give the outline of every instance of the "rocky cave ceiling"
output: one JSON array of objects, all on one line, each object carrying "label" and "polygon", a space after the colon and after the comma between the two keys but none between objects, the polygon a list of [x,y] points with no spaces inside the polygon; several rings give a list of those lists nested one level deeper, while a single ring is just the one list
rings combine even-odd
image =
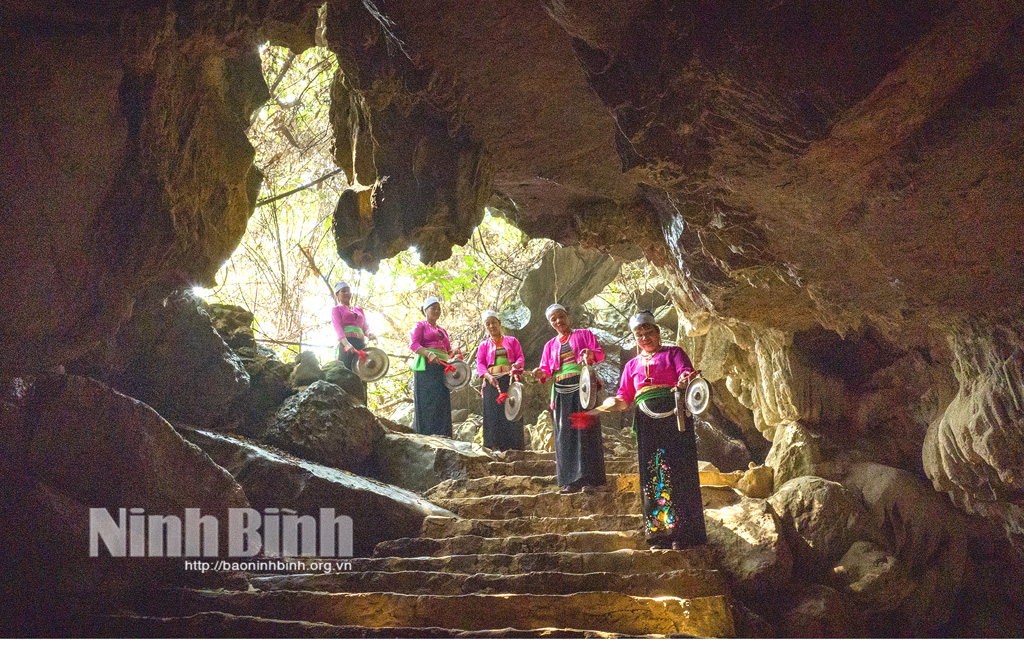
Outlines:
[{"label": "rocky cave ceiling", "polygon": [[[642,251],[675,282],[674,302],[697,334],[728,323],[735,353],[750,353],[752,377],[735,392],[762,425],[795,430],[778,394],[788,389],[816,412],[828,403],[792,377],[807,370],[784,351],[826,329],[845,335],[868,333],[913,385],[937,365],[956,376],[914,389],[907,399],[928,401],[914,431],[926,429],[924,459],[930,479],[962,504],[991,493],[981,511],[1023,535],[1021,436],[1021,288],[1024,283],[1024,47],[1024,3],[917,0],[846,4],[780,0],[766,3],[549,0],[331,0],[327,3],[279,0],[95,2],[14,0],[3,4],[0,92],[0,248],[0,372],[12,376],[64,364],[111,335],[131,314],[134,298],[146,288],[208,283],[241,239],[262,181],[245,130],[268,94],[255,48],[267,40],[301,50],[319,41],[338,55],[339,69],[331,90],[336,162],[365,189],[344,193],[333,218],[339,253],[352,265],[368,268],[412,244],[434,261],[468,238],[487,205],[500,209],[527,233],[635,257]],[[843,385],[843,417],[867,409],[861,393],[875,377]],[[909,451],[921,457],[919,436]]]}]

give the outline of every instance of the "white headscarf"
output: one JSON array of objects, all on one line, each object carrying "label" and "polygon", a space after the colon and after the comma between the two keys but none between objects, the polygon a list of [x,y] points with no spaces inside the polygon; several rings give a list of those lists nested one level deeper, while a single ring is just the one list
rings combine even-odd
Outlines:
[{"label": "white headscarf", "polygon": [[421,312],[425,314],[426,309],[432,305],[436,303],[440,305],[440,301],[437,297],[431,296],[426,299],[421,307]]},{"label": "white headscarf", "polygon": [[482,321],[485,325],[489,317],[493,317],[499,320],[500,324],[500,318],[497,312],[489,309],[484,311],[481,315]]},{"label": "white headscarf", "polygon": [[335,285],[334,290],[335,293],[339,292],[342,289],[347,287],[351,288],[350,284],[346,281],[340,281]]},{"label": "white headscarf", "polygon": [[647,310],[642,310],[630,318],[629,323],[630,331],[633,332],[639,327],[645,324],[649,324],[657,326],[655,319],[651,311]]},{"label": "white headscarf", "polygon": [[545,314],[545,319],[549,318],[552,312],[556,310],[560,310],[565,311],[568,316],[568,312],[563,305],[556,303],[551,305],[546,309]]}]

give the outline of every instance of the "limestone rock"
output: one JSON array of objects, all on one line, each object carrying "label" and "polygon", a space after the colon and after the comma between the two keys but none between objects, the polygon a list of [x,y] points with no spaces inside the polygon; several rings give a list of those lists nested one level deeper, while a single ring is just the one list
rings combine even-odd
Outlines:
[{"label": "limestone rock", "polygon": [[734,588],[742,596],[757,599],[763,599],[787,587],[792,577],[793,557],[779,526],[778,518],[765,500],[744,498],[737,504],[717,509],[709,509],[705,511],[708,539],[722,568],[728,575]]},{"label": "limestone rock", "polygon": [[210,317],[214,327],[223,340],[235,353],[244,358],[253,358],[258,354],[253,327],[254,315],[243,307],[229,304],[217,303],[206,303],[205,308]]},{"label": "limestone rock", "polygon": [[401,488],[293,457],[278,450],[260,445],[252,441],[183,427],[182,434],[200,447],[239,481],[254,508],[290,508],[301,514],[318,515],[320,508],[331,507],[339,515],[349,515],[353,520],[353,547],[355,555],[369,555],[378,543],[391,539],[418,535],[424,519],[430,516],[451,516],[448,512]]},{"label": "limestone rock", "polygon": [[[87,620],[78,610],[96,610],[98,604],[122,600],[154,582],[183,580],[181,558],[112,558],[102,543],[95,558],[89,557],[90,508],[103,508],[117,522],[124,522],[119,509],[143,508],[146,514],[185,517],[185,509],[196,508],[226,525],[228,509],[250,506],[240,486],[197,447],[183,440],[152,408],[91,379],[69,376],[19,380],[17,388],[0,394],[0,454],[5,459],[0,492],[8,515],[0,534],[0,546],[6,577],[2,609],[5,628],[21,629],[21,633],[48,632],[87,627]],[[227,536],[218,537],[221,555],[227,552]]]},{"label": "limestone rock", "polygon": [[778,516],[781,528],[793,552],[795,568],[813,578],[820,578],[830,572],[835,564],[856,540],[863,538],[868,519],[868,515],[858,493],[840,484],[817,477],[803,476],[786,482],[767,500]]},{"label": "limestone rock", "polygon": [[914,590],[914,585],[906,576],[899,561],[889,553],[869,541],[856,541],[837,564],[836,571],[841,578],[847,594],[864,607],[871,613],[887,613],[896,609]]},{"label": "limestone rock", "polygon": [[792,606],[781,617],[781,633],[782,637],[819,639],[824,638],[846,638],[855,637],[860,634],[859,623],[855,618],[855,614],[848,602],[840,593],[830,587],[820,585],[796,586],[791,595]]},{"label": "limestone rock", "polygon": [[251,381],[241,359],[224,341],[216,330],[204,302],[186,291],[165,295],[151,290],[146,298],[139,302],[131,320],[117,335],[112,353],[117,357],[107,371],[89,370],[90,375],[105,378],[113,387],[148,404],[170,420],[210,427],[233,428],[240,423]]},{"label": "limestone rock", "polygon": [[1024,328],[1018,308],[992,319],[956,326],[949,340],[954,356],[953,364],[959,389],[941,416],[930,425],[924,443],[923,458],[925,472],[937,490],[947,492],[962,509],[982,515],[1003,527],[1008,537],[1018,550],[1024,550],[1024,383]]},{"label": "limestone rock", "polygon": [[772,446],[764,463],[774,470],[775,484],[780,486],[797,477],[819,475],[824,458],[821,448],[821,436],[799,422],[790,422],[777,428]]},{"label": "limestone rock", "polygon": [[376,443],[383,439],[385,431],[371,412],[362,406],[353,404],[352,398],[338,386],[325,381],[317,381],[302,391],[287,399],[271,420],[266,433],[266,442],[308,460],[339,469],[354,468],[369,458]]},{"label": "limestone rock", "polygon": [[737,490],[749,497],[758,498],[768,498],[774,491],[774,472],[770,466],[761,465],[761,466],[752,467],[745,471],[739,480],[736,485]]},{"label": "limestone rock", "polygon": [[434,436],[390,433],[375,440],[373,447],[373,477],[409,490],[423,491],[447,479],[462,479],[484,471],[482,466],[491,460],[491,453],[479,446],[471,443]]},{"label": "limestone rock", "polygon": [[348,394],[355,399],[359,401],[361,405],[366,405],[366,389],[365,385],[356,374],[346,368],[342,362],[334,360],[325,363],[321,368],[324,374],[323,379],[340,387]]},{"label": "limestone rock", "polygon": [[[325,374],[319,365],[316,355],[311,351],[304,351],[299,354],[294,363],[291,374],[289,378],[289,384],[294,388],[306,387],[317,381],[325,380]],[[349,394],[353,397],[358,398],[358,394]]]},{"label": "limestone rock", "polygon": [[537,416],[536,423],[525,427],[529,431],[530,441],[530,449],[537,451],[542,451],[549,452],[554,451],[553,419],[549,410],[544,410]]},{"label": "limestone rock", "polygon": [[518,298],[531,312],[529,323],[514,334],[521,344],[528,365],[537,365],[544,345],[554,334],[545,316],[545,309],[557,299],[570,313],[571,322],[578,324],[571,316],[579,314],[578,308],[600,292],[619,272],[619,262],[609,255],[574,247],[556,248],[544,255],[540,264],[527,274],[519,289]]},{"label": "limestone rock", "polygon": [[928,633],[948,620],[964,577],[967,549],[964,520],[943,495],[936,493],[918,478],[904,471],[872,463],[860,463],[852,466],[844,484],[860,491],[870,516],[872,538],[899,559],[916,590],[901,604],[900,613],[906,624],[906,633]]}]

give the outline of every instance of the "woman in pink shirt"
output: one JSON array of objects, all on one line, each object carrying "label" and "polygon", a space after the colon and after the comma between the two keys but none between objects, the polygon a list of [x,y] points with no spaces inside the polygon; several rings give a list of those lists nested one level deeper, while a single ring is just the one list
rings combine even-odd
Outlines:
[{"label": "woman in pink shirt", "polygon": [[[366,340],[376,340],[376,336],[369,332],[363,308],[351,306],[352,294],[350,284],[344,280],[335,285],[335,297],[337,304],[331,311],[332,323],[338,338],[337,359],[343,363],[345,367],[351,371],[358,358],[358,351],[364,350]],[[365,383],[360,397],[366,402]]]},{"label": "woman in pink shirt", "polygon": [[477,349],[477,362],[478,374],[484,378],[482,389],[483,442],[485,447],[497,450],[524,449],[524,430],[522,420],[510,421],[505,417],[504,406],[497,401],[500,394],[508,392],[514,371],[522,371],[525,361],[520,344],[516,338],[504,335],[498,315],[494,310],[487,310],[481,316],[489,336]]},{"label": "woman in pink shirt", "polygon": [[678,549],[707,543],[698,471],[695,432],[692,418],[687,415],[685,432],[679,432],[676,417],[672,414],[675,404],[672,388],[685,389],[696,373],[689,358],[681,348],[661,345],[660,331],[651,311],[642,311],[629,320],[640,353],[626,364],[623,370],[617,395],[606,400],[603,405],[611,409],[623,410],[636,401],[638,407],[634,417],[634,430],[638,448],[641,497],[645,536],[652,549],[673,548]]},{"label": "woman in pink shirt", "polygon": [[412,367],[414,378],[414,420],[413,427],[416,433],[427,435],[439,435],[451,437],[453,433],[450,392],[445,382],[444,366],[439,362],[448,362],[453,351],[447,331],[437,324],[441,314],[440,301],[435,297],[428,297],[421,308],[426,320],[416,323],[410,335],[410,348],[417,356]]},{"label": "woman in pink shirt", "polygon": [[562,493],[572,493],[583,489],[589,492],[606,482],[603,443],[600,425],[582,428],[573,428],[572,415],[583,411],[579,398],[580,367],[583,362],[592,364],[603,360],[605,355],[593,333],[588,330],[571,328],[567,311],[561,304],[553,304],[546,310],[546,317],[558,336],[546,342],[539,367],[532,372],[543,382],[553,376],[551,408],[554,412],[554,426],[557,481]]}]

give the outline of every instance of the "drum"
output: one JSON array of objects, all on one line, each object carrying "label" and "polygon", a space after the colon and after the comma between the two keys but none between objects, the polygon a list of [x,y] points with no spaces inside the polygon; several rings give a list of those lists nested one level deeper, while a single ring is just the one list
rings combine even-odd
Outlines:
[{"label": "drum", "polygon": [[365,347],[366,356],[365,359],[355,362],[353,366],[353,371],[363,382],[373,382],[382,378],[386,375],[389,368],[389,356],[382,350],[375,347]]},{"label": "drum", "polygon": [[512,382],[507,392],[507,398],[504,403],[505,413],[506,419],[510,421],[517,421],[522,415],[523,393],[523,386],[518,382]]},{"label": "drum", "polygon": [[579,388],[579,396],[581,405],[584,410],[589,410],[594,408],[598,403],[601,390],[601,383],[593,367],[585,363],[581,368]]},{"label": "drum", "polygon": [[471,373],[469,365],[463,360],[457,359],[447,362],[456,369],[453,371],[446,371],[444,378],[447,385],[450,391],[456,391],[463,388],[470,383]]}]

